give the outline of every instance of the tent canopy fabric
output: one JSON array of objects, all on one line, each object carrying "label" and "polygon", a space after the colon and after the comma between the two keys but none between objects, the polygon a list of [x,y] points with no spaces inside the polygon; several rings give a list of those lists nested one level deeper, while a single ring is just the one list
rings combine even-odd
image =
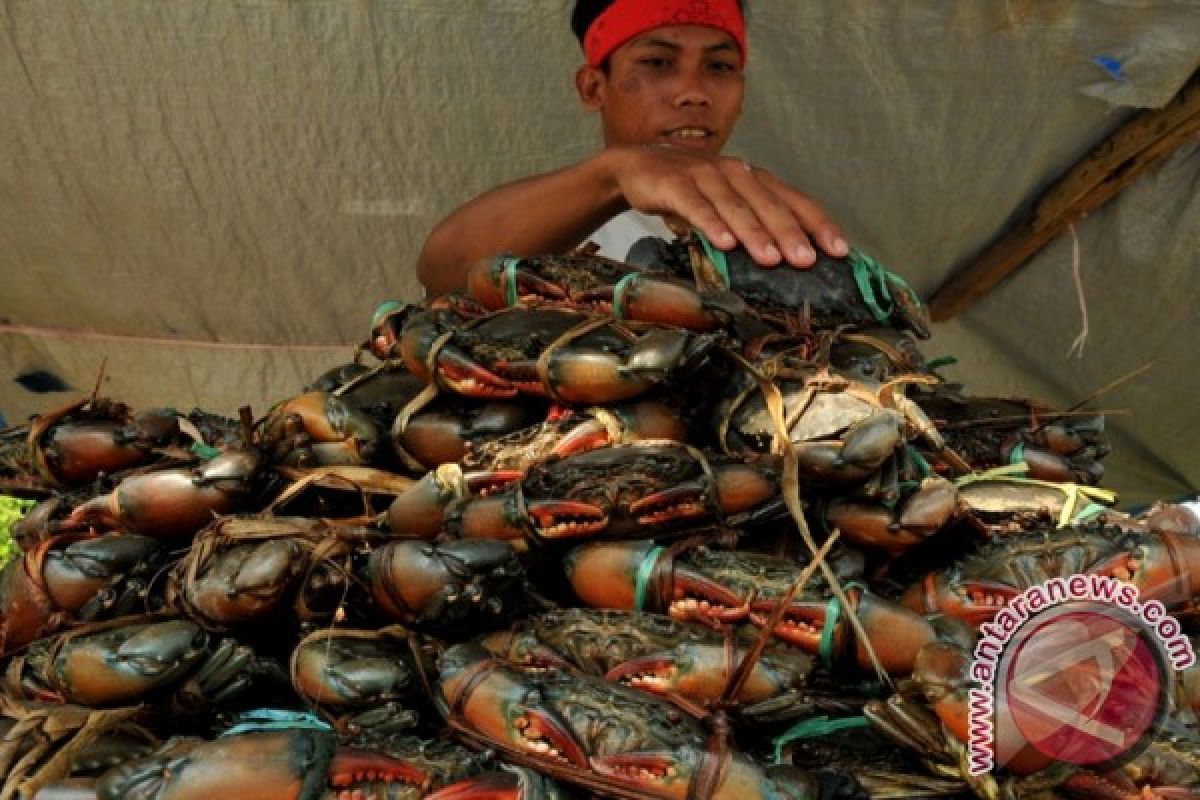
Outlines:
[{"label": "tent canopy fabric", "polygon": [[[260,413],[352,355],[380,301],[419,298],[414,264],[426,234],[445,213],[489,186],[578,161],[598,148],[598,128],[573,95],[572,75],[582,56],[568,28],[569,0],[92,0],[80,4],[13,0],[0,7],[0,210],[0,411],[11,424],[91,390],[104,363],[102,393],[141,408],[164,405],[233,414],[244,404]],[[730,152],[768,168],[820,200],[856,243],[927,294],[1028,210],[1038,194],[1132,115],[1167,103],[1200,65],[1200,5],[1192,0],[912,0],[751,0],[747,107]],[[1028,395],[1066,406],[1145,363],[1152,368],[1102,397],[1115,447],[1107,480],[1128,504],[1195,493],[1200,484],[1200,432],[1191,426],[1200,384],[1194,343],[1200,319],[1200,143],[1192,141],[1047,248],[969,311],[937,329],[925,352],[960,358],[946,373],[974,393]],[[26,389],[39,370],[58,376],[72,388],[66,394]],[[1085,327],[1083,353],[1067,354]]]}]

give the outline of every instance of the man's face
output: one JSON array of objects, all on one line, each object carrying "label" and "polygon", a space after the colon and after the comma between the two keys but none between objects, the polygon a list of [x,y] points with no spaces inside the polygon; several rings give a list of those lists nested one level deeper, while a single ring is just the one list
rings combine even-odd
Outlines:
[{"label": "man's face", "polygon": [[638,145],[661,144],[693,149],[714,155],[720,154],[741,113],[744,91],[740,53],[732,36],[720,30],[699,26],[669,26],[651,30],[622,45],[610,57],[608,74],[594,67],[582,67],[576,79],[584,106],[601,112],[606,145]]}]

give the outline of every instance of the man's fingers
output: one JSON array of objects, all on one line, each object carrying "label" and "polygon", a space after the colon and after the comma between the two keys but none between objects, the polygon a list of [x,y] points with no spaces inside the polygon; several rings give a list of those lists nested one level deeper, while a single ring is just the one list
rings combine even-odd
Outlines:
[{"label": "man's fingers", "polygon": [[738,239],[710,201],[689,181],[688,185],[677,188],[668,203],[670,210],[687,220],[692,226],[698,228],[713,244],[722,249],[729,249],[736,246]]},{"label": "man's fingers", "polygon": [[839,258],[847,256],[850,250],[845,237],[840,227],[830,220],[821,207],[806,195],[792,188],[770,173],[758,170],[757,175],[792,211],[803,227],[821,249],[828,255]]},{"label": "man's fingers", "polygon": [[816,256],[803,225],[791,207],[787,204],[759,178],[759,171],[734,168],[730,171],[729,176],[734,188],[748,202],[768,234],[776,244],[788,263],[794,267],[806,268],[815,264]]},{"label": "man's fingers", "polygon": [[[759,265],[771,267],[778,265],[783,257],[777,243],[757,213],[750,199],[737,190],[724,169],[715,166],[696,174],[696,184],[699,190],[709,201],[737,238]],[[742,170],[742,175],[750,175]]]}]

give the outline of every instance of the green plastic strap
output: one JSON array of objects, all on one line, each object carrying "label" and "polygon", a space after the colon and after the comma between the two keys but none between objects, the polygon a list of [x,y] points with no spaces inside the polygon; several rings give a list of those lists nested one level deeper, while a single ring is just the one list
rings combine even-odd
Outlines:
[{"label": "green plastic strap", "polygon": [[1014,445],[1010,453],[1009,460],[1009,464],[1024,464],[1025,462],[1024,453],[1025,447],[1023,442],[1019,442]]},{"label": "green plastic strap", "polygon": [[372,315],[371,327],[373,328],[382,322],[385,317],[392,312],[402,308],[404,305],[401,301],[386,301],[380,305]]},{"label": "green plastic strap", "polygon": [[631,283],[635,282],[641,277],[637,272],[633,272],[621,278],[614,287],[613,292],[613,299],[612,306],[614,317],[618,320],[624,320],[623,302],[625,293]]},{"label": "green plastic strap", "polygon": [[635,610],[640,611],[644,608],[646,591],[648,582],[659,557],[665,548],[661,546],[656,546],[649,551],[638,568],[635,583]]},{"label": "green plastic strap", "polygon": [[[856,248],[850,252],[848,259],[853,271],[854,277],[864,301],[879,324],[888,325],[894,306],[883,275],[884,269],[880,264]],[[880,295],[878,298],[872,281],[878,281]]]},{"label": "green plastic strap", "polygon": [[[841,615],[842,610],[841,603],[834,594],[830,599],[827,605],[825,622],[822,629],[821,638],[818,654],[824,667],[832,670],[832,658],[833,634]],[[844,584],[843,588],[846,592],[856,589],[862,592],[867,590],[866,585],[859,581],[849,581]]]},{"label": "green plastic strap", "polygon": [[836,595],[827,602],[824,624],[822,630],[818,653],[822,665],[828,670],[832,669],[832,656],[833,634],[840,617],[841,604]]},{"label": "green plastic strap", "polygon": [[950,355],[944,355],[929,360],[926,364],[926,369],[930,371],[935,370],[944,366],[949,366],[957,364],[959,360],[956,356]]},{"label": "green plastic strap", "polygon": [[502,264],[504,271],[504,279],[506,303],[508,307],[514,307],[519,305],[519,299],[516,270],[521,259],[511,256],[502,256]]},{"label": "green plastic strap", "polygon": [[332,727],[311,712],[273,709],[259,709],[238,715],[236,724],[220,734],[221,737],[232,736],[244,733],[304,729],[326,731],[332,731]]},{"label": "green plastic strap", "polygon": [[731,281],[729,273],[726,254],[722,251],[714,247],[704,234],[697,230],[695,234],[699,241],[706,255],[713,264],[727,289],[731,286]]},{"label": "green plastic strap", "polygon": [[1106,507],[1096,503],[1089,502],[1074,518],[1072,522],[1082,522],[1108,510]]},{"label": "green plastic strap", "polygon": [[814,717],[800,721],[772,740],[774,744],[774,761],[777,765],[783,762],[782,750],[785,746],[796,740],[822,737],[842,730],[869,727],[871,722],[864,716],[860,715],[849,717],[831,719],[826,716]]},{"label": "green plastic strap", "polygon": [[200,458],[206,460],[210,460],[219,455],[220,451],[216,448],[210,446],[201,442],[194,442],[190,448],[190,452]]},{"label": "green plastic strap", "polygon": [[906,449],[910,460],[920,474],[923,479],[933,474],[933,469],[929,463],[918,450],[910,445],[906,445]]}]

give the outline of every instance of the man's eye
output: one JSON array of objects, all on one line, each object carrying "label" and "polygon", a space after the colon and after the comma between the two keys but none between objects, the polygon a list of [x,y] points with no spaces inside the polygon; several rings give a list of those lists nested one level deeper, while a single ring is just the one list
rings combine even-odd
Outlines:
[{"label": "man's eye", "polygon": [[660,69],[668,67],[670,62],[667,58],[653,57],[647,57],[639,60],[638,64],[656,69]]},{"label": "man's eye", "polygon": [[717,72],[733,72],[737,70],[737,65],[731,62],[720,61],[710,63],[710,69]]}]

